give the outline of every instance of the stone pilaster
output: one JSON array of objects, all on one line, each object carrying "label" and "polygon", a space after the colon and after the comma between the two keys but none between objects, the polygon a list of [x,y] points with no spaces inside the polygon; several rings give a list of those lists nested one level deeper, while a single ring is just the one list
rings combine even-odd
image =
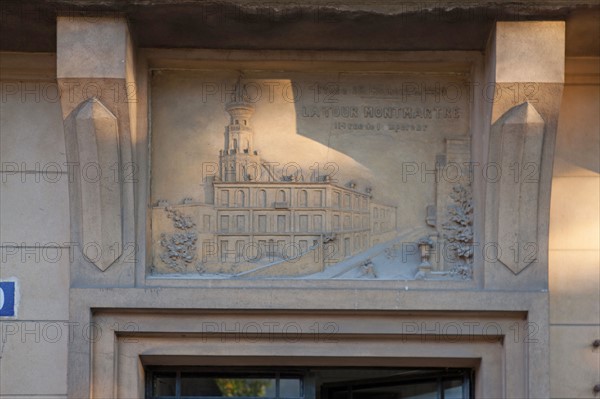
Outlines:
[{"label": "stone pilaster", "polygon": [[[565,22],[537,22],[498,22],[488,44],[484,87],[482,92],[485,98],[484,115],[485,123],[482,142],[484,154],[481,186],[485,189],[484,242],[479,243],[484,255],[484,286],[485,290],[533,291],[548,290],[548,247],[550,190],[557,123],[564,81],[565,39]],[[547,321],[543,319],[531,324],[539,332],[535,343],[530,343],[530,354],[538,358],[537,363],[528,365],[531,371],[527,387],[530,397],[549,397],[549,374]]]},{"label": "stone pilaster", "polygon": [[[136,89],[133,56],[134,52],[126,20],[122,18],[59,17],[57,21],[57,80],[61,95],[61,104],[65,130],[66,155],[69,166],[69,197],[71,213],[71,230],[73,246],[71,261],[71,287],[133,287],[135,279],[134,265],[137,254],[135,243],[134,194],[138,168],[133,159],[132,146],[134,140],[136,108]],[[90,372],[84,367],[69,367],[68,376],[69,397],[80,398],[89,396]],[[85,364],[90,355],[90,342],[83,340],[69,345],[68,365]],[[70,321],[85,324],[86,317],[73,310],[77,305],[71,302]]]},{"label": "stone pilaster", "polygon": [[[80,247],[75,249],[74,284],[85,274],[93,271],[88,265],[93,265],[100,271],[106,271],[115,263],[124,264],[134,242],[133,229],[133,186],[137,167],[132,161],[132,132],[135,125],[135,81],[133,77],[133,51],[125,18],[95,18],[59,17],[57,23],[57,78],[61,93],[61,104],[65,128],[67,156],[69,162],[73,241]],[[111,285],[123,283],[123,270],[119,270],[120,281],[111,281]]]},{"label": "stone pilaster", "polygon": [[485,288],[490,289],[547,289],[547,263],[549,206],[553,156],[558,116],[564,80],[564,22],[498,22],[488,45],[485,86],[482,91],[486,101],[486,120],[490,127],[486,152],[487,158],[482,171],[486,192],[485,211],[485,243],[480,243],[485,253]]}]

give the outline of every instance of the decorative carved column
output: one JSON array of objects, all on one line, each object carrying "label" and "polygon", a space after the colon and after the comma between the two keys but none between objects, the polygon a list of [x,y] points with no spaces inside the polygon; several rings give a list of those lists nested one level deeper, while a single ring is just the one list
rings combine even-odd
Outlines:
[{"label": "decorative carved column", "polygon": [[[72,238],[71,287],[133,287],[135,283],[135,247],[134,190],[138,169],[132,157],[132,146],[136,124],[136,91],[132,44],[125,19],[120,17],[69,17],[57,18],[57,79],[61,94],[61,107],[64,121],[67,157],[69,164],[69,190]],[[69,398],[89,397],[90,376],[89,369],[71,366],[90,362],[90,342],[76,341],[69,348],[69,369],[68,376]],[[88,320],[85,314],[70,312],[71,321],[84,325]]]},{"label": "decorative carved column", "polygon": [[556,129],[564,79],[564,22],[498,22],[489,44],[485,87],[482,91],[486,101],[486,120],[490,123],[487,155],[482,172],[486,192],[485,211],[485,242],[480,244],[485,252],[485,288],[492,289],[531,290],[547,288],[548,230],[550,190]]},{"label": "decorative carved column", "polygon": [[502,172],[490,188],[498,198],[497,221],[497,235],[499,252],[498,257],[499,261],[516,275],[538,259],[538,216],[537,211],[540,192],[540,171],[545,122],[531,103],[526,102],[509,109],[492,127],[490,142],[489,163],[497,166]]},{"label": "decorative carved column", "polygon": [[[86,265],[95,265],[97,271],[105,272],[115,263],[128,264],[121,266],[134,269],[131,253],[134,244],[133,201],[133,190],[136,168],[132,161],[132,135],[135,125],[135,86],[133,70],[133,51],[125,18],[59,17],[57,21],[57,76],[61,94],[61,103],[66,135],[67,159],[69,163],[73,241],[78,248],[74,248],[73,277],[74,284],[102,281],[94,276],[94,269]],[[133,280],[133,271],[119,270],[104,278],[112,285],[130,285]]]},{"label": "decorative carved column", "polygon": [[[485,224],[483,242],[478,242],[484,264],[483,289],[490,290],[541,292],[548,289],[548,244],[551,178],[558,116],[564,81],[565,39],[565,22],[533,22],[498,22],[488,45],[486,69],[482,93],[484,97],[484,123],[481,147],[483,158],[480,185],[485,195],[483,220]],[[528,343],[530,356],[539,358],[535,364],[529,362],[530,376],[514,385],[522,384],[531,397],[549,397],[549,374],[547,312],[543,312],[535,323],[538,328],[535,342]],[[538,305],[547,308],[547,299]],[[513,396],[507,391],[507,397]]]}]

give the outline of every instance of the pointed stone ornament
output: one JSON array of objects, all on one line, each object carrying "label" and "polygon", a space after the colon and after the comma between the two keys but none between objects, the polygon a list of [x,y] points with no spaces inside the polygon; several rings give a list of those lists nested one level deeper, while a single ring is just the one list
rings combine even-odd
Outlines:
[{"label": "pointed stone ornament", "polygon": [[121,165],[119,147],[119,138],[117,118],[97,98],[92,98],[81,104],[74,112],[74,120],[81,176],[82,244],[82,250],[85,257],[103,272],[120,257],[122,252],[122,198],[120,176]]},{"label": "pointed stone ornament", "polygon": [[498,208],[497,238],[498,242],[498,259],[516,275],[537,259],[538,249],[538,205],[541,161],[545,122],[532,104],[526,102],[509,109],[492,127],[491,138],[490,169],[495,169],[494,173],[489,173],[488,180],[495,186]]}]

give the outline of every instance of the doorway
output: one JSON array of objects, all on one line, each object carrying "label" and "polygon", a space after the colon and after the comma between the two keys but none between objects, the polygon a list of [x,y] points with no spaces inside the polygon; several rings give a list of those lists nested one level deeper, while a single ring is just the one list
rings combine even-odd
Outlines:
[{"label": "doorway", "polygon": [[166,367],[153,367],[146,370],[146,399],[177,399],[182,398],[213,399],[225,397],[251,399],[263,398],[268,399],[468,399],[473,398],[473,369],[458,369],[356,368],[290,368],[280,369],[248,368]]}]

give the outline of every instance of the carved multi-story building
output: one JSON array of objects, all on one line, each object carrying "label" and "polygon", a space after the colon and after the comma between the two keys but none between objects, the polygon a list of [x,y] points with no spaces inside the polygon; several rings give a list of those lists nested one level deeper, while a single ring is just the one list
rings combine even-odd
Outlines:
[{"label": "carved multi-story building", "polygon": [[213,178],[211,194],[205,201],[215,208],[203,206],[201,239],[202,255],[205,262],[215,261],[221,263],[242,263],[266,258],[273,261],[297,258],[320,247],[320,254],[312,257],[318,265],[313,271],[365,250],[373,245],[393,238],[396,230],[396,207],[373,203],[369,188],[364,191],[357,190],[353,182],[343,187],[327,177],[313,175],[308,182],[296,176],[285,176],[272,169],[262,160],[253,146],[253,129],[251,119],[255,107],[243,99],[239,82],[237,95],[225,106],[231,120],[224,133],[224,149],[219,152],[219,173]]}]

